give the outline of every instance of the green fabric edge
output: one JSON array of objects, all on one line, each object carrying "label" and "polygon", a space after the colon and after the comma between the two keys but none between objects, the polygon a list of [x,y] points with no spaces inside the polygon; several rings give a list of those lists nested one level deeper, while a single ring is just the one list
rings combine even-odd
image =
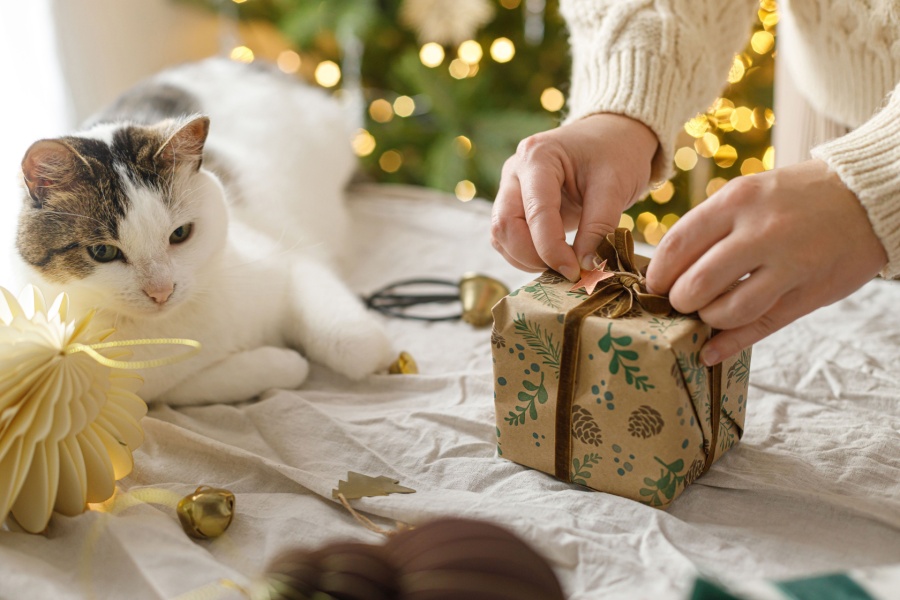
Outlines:
[{"label": "green fabric edge", "polygon": [[[784,595],[786,600],[877,600],[847,574],[833,574],[824,576],[771,583]],[[740,600],[739,596],[735,596],[720,587],[702,578],[698,578],[689,600]]]},{"label": "green fabric edge", "polygon": [[791,600],[875,600],[872,596],[855,581],[846,574],[834,574],[825,576],[781,582],[776,582],[775,586]]},{"label": "green fabric edge", "polygon": [[712,583],[699,577],[695,582],[694,588],[689,600],[741,600],[737,597],[732,595],[723,589]]}]

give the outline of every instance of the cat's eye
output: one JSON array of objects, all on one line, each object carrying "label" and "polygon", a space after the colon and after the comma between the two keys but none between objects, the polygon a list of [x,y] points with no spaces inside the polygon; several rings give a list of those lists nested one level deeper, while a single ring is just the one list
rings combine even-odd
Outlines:
[{"label": "cat's eye", "polygon": [[178,244],[183,242],[187,240],[190,236],[192,232],[193,226],[192,222],[179,227],[174,230],[170,236],[169,241],[172,244]]},{"label": "cat's eye", "polygon": [[90,257],[98,262],[107,263],[123,257],[121,251],[115,246],[107,244],[99,244],[101,245],[88,246],[87,251]]}]

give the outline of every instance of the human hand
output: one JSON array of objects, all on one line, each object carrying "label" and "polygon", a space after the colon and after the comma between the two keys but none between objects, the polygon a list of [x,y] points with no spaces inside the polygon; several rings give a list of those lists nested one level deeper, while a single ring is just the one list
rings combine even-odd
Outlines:
[{"label": "human hand", "polygon": [[[864,208],[853,194],[822,160],[811,160],[792,166],[733,180],[706,201],[686,214],[663,238],[647,271],[647,287],[654,293],[668,293],[673,308],[684,313],[698,311],[702,320],[722,331],[706,343],[699,358],[709,367],[736,353],[813,310],[846,297],[874,277],[887,263],[886,251],[872,229]],[[748,273],[748,277],[731,290],[733,284]]]},{"label": "human hand", "polygon": [[[603,237],[617,227],[622,212],[643,195],[649,183],[652,160],[659,144],[656,135],[644,124],[625,116],[605,113],[590,116],[555,129],[528,137],[519,144],[516,154],[504,163],[500,187],[493,209],[491,234],[493,247],[515,267],[528,271],[539,271],[550,267],[574,282],[579,279],[581,267],[592,270],[595,250]],[[565,230],[578,229],[572,248],[565,242]]]}]

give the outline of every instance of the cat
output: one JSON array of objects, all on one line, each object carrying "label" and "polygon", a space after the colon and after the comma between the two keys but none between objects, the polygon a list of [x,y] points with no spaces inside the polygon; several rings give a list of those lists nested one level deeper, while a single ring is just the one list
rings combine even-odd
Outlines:
[{"label": "cat", "polygon": [[[169,366],[139,371],[145,381],[140,393],[145,400],[178,405],[248,400],[271,388],[297,389],[310,370],[305,356],[355,380],[387,367],[392,355],[385,329],[336,274],[341,252],[347,245],[348,217],[343,194],[355,166],[347,120],[336,100],[268,66],[248,65],[224,59],[209,59],[167,70],[134,87],[72,135],[34,142],[22,159],[23,199],[16,240],[21,275],[49,294],[68,292],[73,310],[97,309],[98,326],[117,329],[112,339],[190,338],[204,346],[197,356]],[[163,348],[138,348],[134,358],[164,354]]]}]

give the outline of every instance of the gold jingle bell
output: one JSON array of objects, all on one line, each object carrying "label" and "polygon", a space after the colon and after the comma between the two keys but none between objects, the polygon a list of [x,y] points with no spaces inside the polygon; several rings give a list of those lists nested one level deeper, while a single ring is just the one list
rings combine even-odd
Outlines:
[{"label": "gold jingle bell", "polygon": [[214,538],[222,535],[231,523],[234,513],[235,496],[229,490],[200,485],[195,492],[186,496],[179,501],[176,511],[184,531],[191,537],[202,539]]},{"label": "gold jingle bell", "polygon": [[508,288],[500,282],[488,276],[472,273],[466,273],[459,283],[460,300],[462,304],[462,320],[476,327],[484,327],[492,324],[493,320],[491,311],[492,307],[510,292]]},{"label": "gold jingle bell", "polygon": [[417,364],[413,357],[407,351],[401,351],[397,359],[394,360],[389,367],[389,374],[418,374],[419,372]]}]

